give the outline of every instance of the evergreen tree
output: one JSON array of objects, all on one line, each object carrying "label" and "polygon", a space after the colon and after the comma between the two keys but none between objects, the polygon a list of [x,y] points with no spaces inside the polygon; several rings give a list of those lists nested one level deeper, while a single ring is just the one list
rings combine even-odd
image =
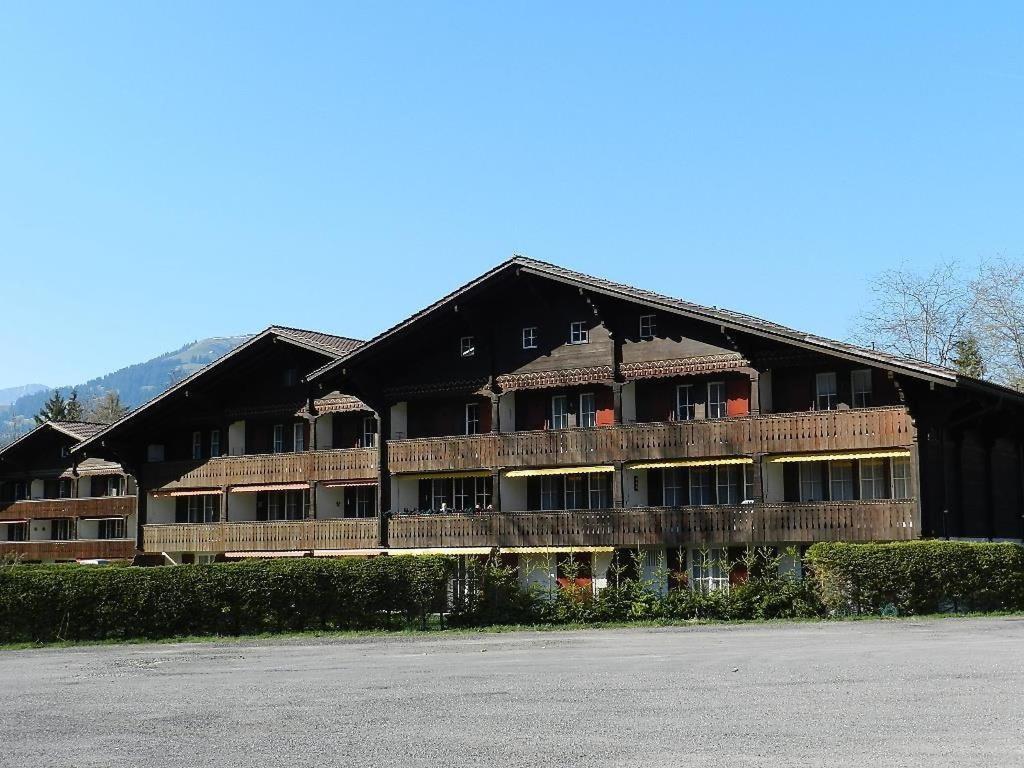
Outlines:
[{"label": "evergreen tree", "polygon": [[36,424],[39,425],[49,421],[67,421],[67,404],[60,391],[55,389],[49,398],[47,399],[42,408],[34,417]]},{"label": "evergreen tree", "polygon": [[128,408],[122,403],[119,393],[115,390],[109,390],[100,398],[94,399],[88,411],[88,420],[97,423],[110,424],[116,422],[128,412]]},{"label": "evergreen tree", "polygon": [[986,368],[978,340],[973,334],[967,334],[957,339],[954,344],[953,357],[952,361],[959,373],[974,378],[980,379],[985,376]]},{"label": "evergreen tree", "polygon": [[72,389],[69,397],[66,403],[64,421],[74,421],[76,422],[84,420],[84,408],[78,397],[77,389]]}]

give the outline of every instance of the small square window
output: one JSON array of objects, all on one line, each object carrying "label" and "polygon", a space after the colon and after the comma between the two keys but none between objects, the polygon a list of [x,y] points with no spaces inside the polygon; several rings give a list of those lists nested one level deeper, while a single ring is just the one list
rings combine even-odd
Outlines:
[{"label": "small square window", "polygon": [[646,340],[653,339],[656,332],[656,316],[652,314],[640,316],[640,326],[639,330],[640,338]]},{"label": "small square window", "polygon": [[537,349],[537,344],[538,331],[537,327],[524,327],[522,331],[522,349]]},{"label": "small square window", "polygon": [[471,357],[475,355],[475,345],[473,336],[465,336],[460,338],[460,353],[461,357],[466,358]]},{"label": "small square window", "polygon": [[583,321],[571,322],[570,333],[570,344],[585,344],[589,342],[589,331],[586,325]]}]

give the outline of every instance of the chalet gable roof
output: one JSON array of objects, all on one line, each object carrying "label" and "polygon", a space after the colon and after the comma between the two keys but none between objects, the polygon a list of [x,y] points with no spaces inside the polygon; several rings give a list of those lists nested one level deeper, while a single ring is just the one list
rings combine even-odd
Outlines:
[{"label": "chalet gable roof", "polygon": [[5,446],[0,447],[0,457],[4,456],[17,446],[22,446],[44,432],[53,431],[70,438],[75,445],[97,434],[109,425],[104,424],[78,421],[47,421],[38,425],[26,433]]},{"label": "chalet gable roof", "polygon": [[717,307],[709,307],[582,273],[524,256],[516,255],[363,344],[358,350],[343,360],[331,361],[306,377],[310,381],[316,381],[371,352],[410,327],[470,292],[510,272],[532,274],[585,290],[737,330],[804,348],[859,362],[863,362],[944,385],[953,385],[964,378],[951,369],[923,361],[882,352],[808,333],[742,313]]},{"label": "chalet gable roof", "polygon": [[329,360],[342,359],[363,344],[358,340],[317,331],[281,326],[271,326],[236,347],[127,414],[123,418],[93,434],[74,447],[73,451],[78,452],[91,445],[97,443],[180,392],[206,377],[230,360],[236,360],[267,339],[272,338],[322,355]]}]

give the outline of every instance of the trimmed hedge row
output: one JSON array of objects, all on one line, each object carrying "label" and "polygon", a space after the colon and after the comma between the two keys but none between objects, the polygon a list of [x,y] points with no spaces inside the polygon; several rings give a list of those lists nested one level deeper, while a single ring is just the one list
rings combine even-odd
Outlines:
[{"label": "trimmed hedge row", "polygon": [[366,559],[308,559],[251,561],[181,567],[123,568],[63,566],[13,566],[0,568],[0,642],[28,642],[144,638],[215,634],[228,635],[319,629],[361,629],[394,628],[416,622],[425,624],[427,615],[443,608],[447,584],[455,564],[450,558],[401,556]]},{"label": "trimmed hedge row", "polygon": [[883,544],[818,543],[810,546],[804,561],[812,571],[822,602],[835,614],[882,614],[913,615],[946,612],[1024,611],[1024,547],[1011,543],[975,543],[940,541],[914,541]]}]

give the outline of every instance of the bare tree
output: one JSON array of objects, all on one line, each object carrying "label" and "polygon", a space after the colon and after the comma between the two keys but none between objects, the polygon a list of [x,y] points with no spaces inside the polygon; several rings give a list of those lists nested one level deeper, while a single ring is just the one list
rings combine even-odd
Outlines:
[{"label": "bare tree", "polygon": [[972,285],[976,306],[976,332],[982,356],[993,379],[1019,390],[1024,390],[1024,264],[1001,257],[982,263]]},{"label": "bare tree", "polygon": [[884,271],[875,278],[870,286],[871,302],[855,321],[854,339],[857,343],[901,355],[942,365],[952,365],[958,340],[969,334],[976,303],[974,287],[955,260],[947,260],[922,274],[904,265]]}]

